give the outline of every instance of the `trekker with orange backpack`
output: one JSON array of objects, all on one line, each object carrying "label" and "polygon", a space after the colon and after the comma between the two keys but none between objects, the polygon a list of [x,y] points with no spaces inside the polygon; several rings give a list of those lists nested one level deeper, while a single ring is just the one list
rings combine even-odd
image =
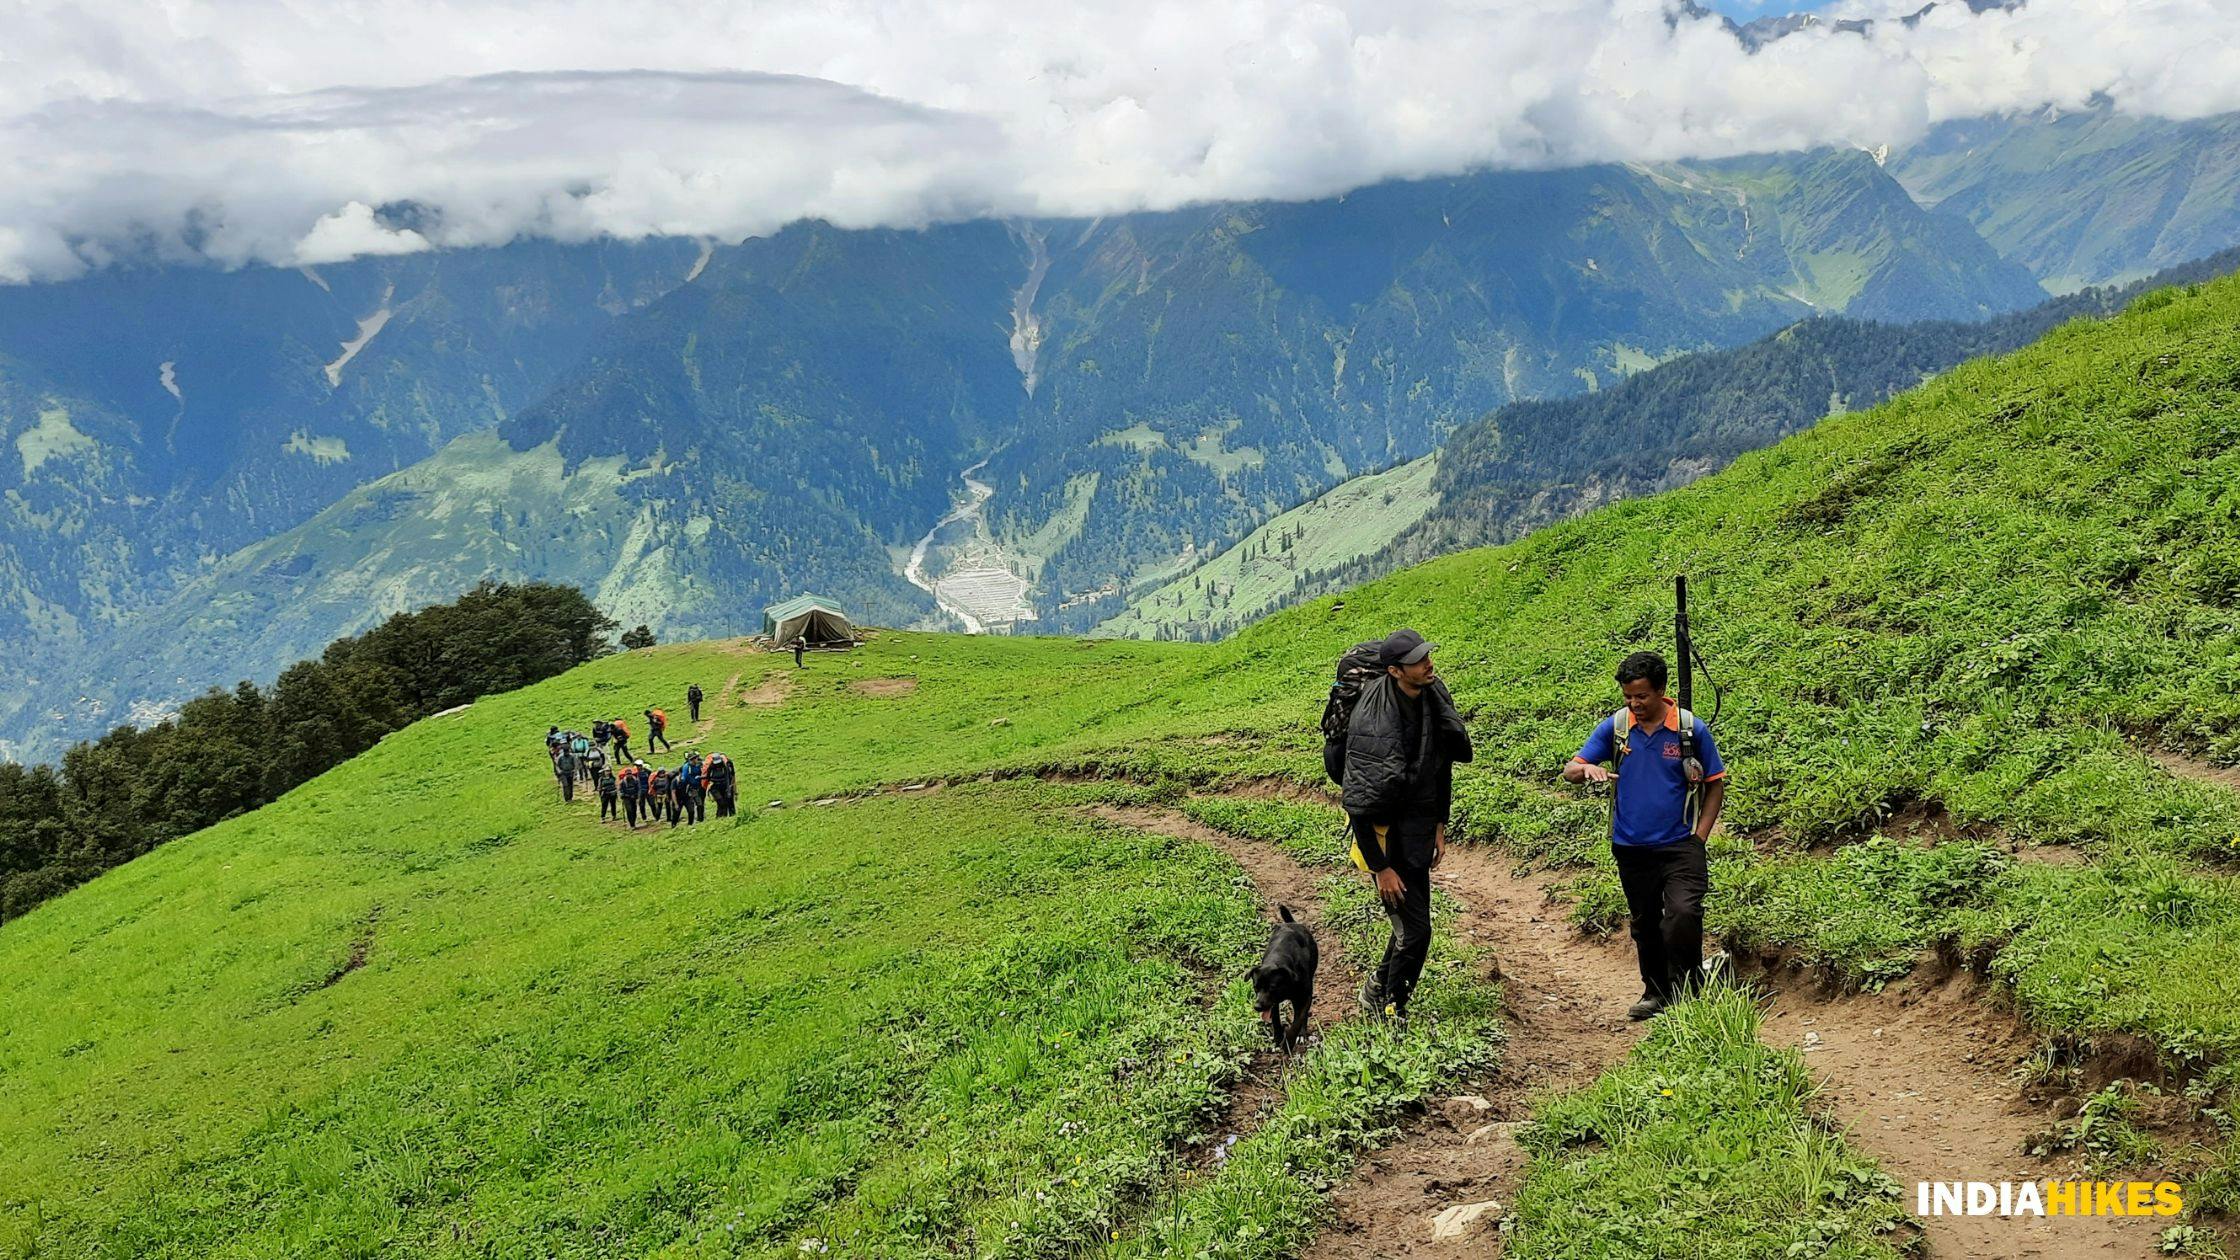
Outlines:
[{"label": "trekker with orange backpack", "polygon": [[644,713],[649,725],[647,740],[648,752],[659,750],[667,751],[672,747],[665,734],[667,720],[665,712],[659,709],[647,709]]},{"label": "trekker with orange backpack", "polygon": [[630,732],[626,724],[620,718],[609,723],[616,761],[627,765],[635,761],[630,752],[629,747]]}]

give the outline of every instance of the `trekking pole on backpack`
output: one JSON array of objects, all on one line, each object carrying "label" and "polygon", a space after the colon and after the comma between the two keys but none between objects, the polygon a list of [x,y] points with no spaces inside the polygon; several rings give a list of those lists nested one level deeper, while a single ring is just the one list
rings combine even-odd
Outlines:
[{"label": "trekking pole on backpack", "polygon": [[1691,636],[1687,619],[1687,574],[1676,574],[1673,578],[1673,638],[1680,654],[1680,776],[1687,779],[1687,824],[1696,826],[1696,812],[1702,808],[1702,759],[1696,756],[1696,662],[1696,643]]},{"label": "trekking pole on backpack", "polygon": [[[1674,582],[1676,602],[1676,637],[1678,680],[1678,705],[1684,711],[1693,713],[1692,682],[1692,643],[1687,604],[1686,575],[1676,575]],[[1679,733],[1684,772],[1692,785],[1701,780],[1702,768],[1697,756],[1692,723],[1682,722]]]}]

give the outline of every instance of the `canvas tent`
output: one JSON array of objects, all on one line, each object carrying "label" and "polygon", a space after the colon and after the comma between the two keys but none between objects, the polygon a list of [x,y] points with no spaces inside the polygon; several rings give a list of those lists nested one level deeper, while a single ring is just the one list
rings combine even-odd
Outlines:
[{"label": "canvas tent", "polygon": [[804,594],[766,608],[762,631],[776,644],[787,644],[798,635],[811,646],[853,643],[853,630],[850,620],[835,602],[813,594]]}]

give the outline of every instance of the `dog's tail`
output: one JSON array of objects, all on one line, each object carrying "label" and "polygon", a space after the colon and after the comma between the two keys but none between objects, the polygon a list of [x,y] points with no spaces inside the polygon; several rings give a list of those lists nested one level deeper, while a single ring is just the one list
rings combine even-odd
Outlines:
[{"label": "dog's tail", "polygon": [[1287,905],[1283,905],[1279,903],[1278,910],[1279,917],[1282,922],[1289,923],[1295,922],[1292,913]]}]

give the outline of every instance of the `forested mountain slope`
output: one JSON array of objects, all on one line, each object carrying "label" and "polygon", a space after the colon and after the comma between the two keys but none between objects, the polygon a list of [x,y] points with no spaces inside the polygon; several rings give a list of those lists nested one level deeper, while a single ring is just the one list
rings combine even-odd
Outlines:
[{"label": "forested mountain slope", "polygon": [[[2014,350],[2069,320],[2103,315],[2160,286],[2190,284],[2240,269],[2240,251],[2228,251],[2129,285],[2088,290],[1988,321],[1886,324],[1831,317],[1807,320],[1744,348],[1685,356],[1588,396],[1514,403],[1462,427],[1406,487],[1380,477],[1342,486],[1273,522],[1267,532],[1136,598],[1128,615],[1109,622],[1103,632],[1200,639],[1230,632],[1261,612],[1444,553],[1514,538],[1606,503],[1681,486],[1835,412],[1867,408],[1967,359]],[[1370,493],[1407,500],[1339,523],[1335,505]]]},{"label": "forested mountain slope", "polygon": [[[532,401],[500,388],[467,325],[411,322],[439,301],[401,307],[331,384],[303,346],[271,389],[370,399],[365,431],[283,408],[228,441],[247,484],[291,487],[290,508],[331,504],[301,524],[243,489],[240,521],[209,533],[176,589],[150,578],[132,539],[180,536],[137,524],[133,470],[100,473],[151,429],[148,376],[87,422],[102,438],[39,417],[45,387],[22,390],[12,424],[42,459],[25,461],[25,505],[91,494],[114,546],[24,516],[20,556],[49,556],[49,586],[96,573],[133,596],[82,627],[50,601],[26,605],[70,633],[42,634],[5,730],[24,752],[243,674],[261,675],[385,613],[448,597],[486,576],[581,583],[627,621],[686,636],[752,628],[763,604],[809,587],[840,597],[867,621],[906,624],[935,614],[935,601],[902,574],[911,547],[946,513],[968,465],[992,491],[980,529],[930,549],[929,576],[978,556],[1016,572],[1038,628],[1086,627],[1120,607],[1115,592],[1176,569],[1348,474],[1428,453],[1459,421],[1509,400],[1582,390],[1681,351],[1738,343],[1817,310],[1972,317],[2032,303],[2040,290],[1957,221],[1924,213],[1866,154],[1830,152],[1701,164],[1482,175],[1376,186],[1330,202],[1224,205],[1100,220],[847,232],[814,223],[674,262],[681,285],[618,321],[584,293],[572,305],[603,325],[539,347],[542,388]],[[404,406],[455,386],[477,405],[438,424]],[[198,404],[199,355],[181,360],[181,391]],[[269,273],[270,282],[321,293],[296,273]],[[456,443],[392,475],[398,460]]]}]

